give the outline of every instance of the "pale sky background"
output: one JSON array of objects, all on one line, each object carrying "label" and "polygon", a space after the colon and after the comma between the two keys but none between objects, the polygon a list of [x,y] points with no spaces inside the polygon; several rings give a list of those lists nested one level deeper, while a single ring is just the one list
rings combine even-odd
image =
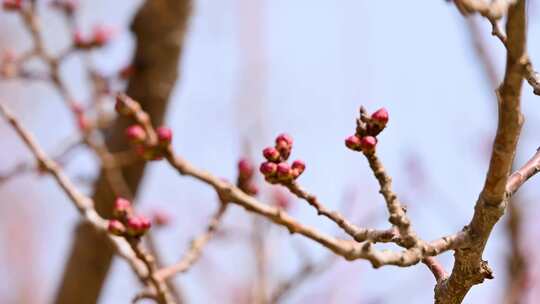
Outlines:
[{"label": "pale sky background", "polygon": [[[181,79],[173,94],[167,122],[174,130],[174,148],[192,163],[219,176],[234,179],[237,159],[242,153],[243,138],[249,138],[257,162],[262,161],[259,150],[272,143],[274,135],[286,131],[296,139],[292,157],[305,159],[308,168],[299,181],[330,207],[338,209],[345,192],[355,190],[357,197],[349,217],[358,219],[360,225],[387,226],[385,208],[376,183],[363,157],[344,148],[343,139],[354,132],[358,108],[362,104],[373,110],[385,105],[390,113],[390,125],[379,138],[378,152],[394,181],[394,189],[409,206],[409,214],[419,235],[428,240],[454,232],[469,222],[487,169],[486,144],[495,132],[495,99],[472,46],[464,20],[453,5],[440,1],[198,0],[195,5],[181,67]],[[0,186],[0,196],[15,200],[0,202],[0,222],[14,218],[12,207],[34,234],[26,237],[36,248],[35,261],[28,265],[39,279],[38,296],[45,304],[54,295],[78,216],[52,179],[29,175]],[[403,269],[388,266],[374,271],[366,261],[351,262],[340,261],[333,269],[294,293],[287,303],[306,303],[317,297],[325,303],[374,303],[431,303],[435,281],[424,265]],[[217,205],[214,192],[207,187],[175,173],[164,163],[151,163],[139,199],[139,210],[168,209],[174,215],[175,223],[156,234],[168,264],[176,261]],[[226,238],[212,241],[200,262],[188,273],[177,278],[190,303],[233,303],[232,290],[240,290],[253,279],[253,256],[243,240]],[[41,144],[50,152],[74,132],[72,119],[53,90],[42,84],[29,86],[12,82],[0,84],[0,96],[35,134]],[[141,1],[95,1],[82,1],[79,25],[88,30],[96,23],[109,23],[121,30],[117,41],[94,54],[95,62],[104,73],[112,73],[130,61],[133,42],[126,28]],[[504,288],[506,246],[503,222],[499,222],[484,254],[497,278],[472,289],[464,303],[496,303]],[[327,251],[298,236],[288,237],[285,229],[273,227],[268,234],[273,278],[282,278],[293,272],[299,261],[293,249],[300,243],[316,258],[324,258]],[[539,143],[540,98],[525,84],[523,105],[526,121],[518,153],[518,164],[533,154]],[[128,303],[137,290],[137,281],[123,261],[117,259],[100,304]],[[0,172],[10,169],[12,165],[31,156],[7,125],[0,122]],[[522,190],[532,255],[540,255],[538,228],[534,222],[540,210],[532,201],[540,195],[535,178]],[[0,48],[8,44],[21,51],[29,46],[28,36],[22,29],[20,20],[2,12],[0,16]],[[529,1],[529,55],[540,67],[540,28],[537,2]],[[58,14],[46,13],[43,23],[51,49],[60,50],[68,41]],[[295,200],[292,214],[303,222],[332,234],[337,232],[333,224],[316,216],[306,203]],[[64,66],[63,75],[81,101],[88,95],[76,56]],[[252,215],[233,205],[224,223],[225,230],[249,232]],[[71,176],[96,175],[94,156],[83,152],[66,168]],[[480,19],[484,36],[502,74],[504,66],[504,49],[497,39],[490,37],[489,23]],[[425,170],[425,186],[418,189],[408,164],[417,160]],[[13,286],[14,274],[0,266],[0,295]],[[0,234],[0,265],[4,263],[10,245],[9,233]],[[450,271],[452,256],[446,253],[441,259]],[[530,264],[538,272],[537,261]],[[533,288],[540,290],[539,280]]]}]

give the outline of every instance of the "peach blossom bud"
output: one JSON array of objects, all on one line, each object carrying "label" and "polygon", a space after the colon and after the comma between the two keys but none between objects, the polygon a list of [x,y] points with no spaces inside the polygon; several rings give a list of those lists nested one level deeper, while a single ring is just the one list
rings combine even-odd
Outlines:
[{"label": "peach blossom bud", "polygon": [[377,139],[375,137],[371,136],[366,136],[361,139],[361,148],[363,152],[373,152],[377,143]]},{"label": "peach blossom bud", "polygon": [[245,158],[243,158],[239,160],[238,165],[238,170],[240,177],[244,178],[245,179],[249,179],[253,176],[254,170],[252,163],[247,159]]},{"label": "peach blossom bud", "polygon": [[81,31],[77,30],[76,30],[73,37],[73,42],[76,47],[80,48],[84,48],[88,47],[89,42],[88,41],[84,36]]},{"label": "peach blossom bud", "polygon": [[114,217],[119,219],[123,219],[130,215],[132,212],[132,206],[130,201],[124,198],[118,197],[115,201],[113,211],[113,215]]},{"label": "peach blossom bud", "polygon": [[172,139],[172,131],[170,128],[163,126],[156,128],[157,137],[158,137],[159,144],[163,146],[167,146],[171,143]]},{"label": "peach blossom bud", "polygon": [[120,236],[124,234],[126,230],[125,226],[119,221],[114,219],[108,221],[108,227],[107,225],[108,232],[115,235]]},{"label": "peach blossom bud", "polygon": [[277,164],[270,162],[263,162],[260,167],[260,171],[264,176],[269,177],[274,175],[277,171]]},{"label": "peach blossom bud", "polygon": [[132,125],[127,128],[125,133],[127,137],[130,142],[135,144],[144,142],[146,138],[146,133],[144,129],[139,125]]},{"label": "peach blossom bud", "polygon": [[106,44],[114,37],[115,31],[112,27],[103,25],[98,25],[94,27],[93,32],[93,41],[91,42],[97,46],[102,46]]},{"label": "peach blossom bud", "polygon": [[389,115],[386,109],[384,108],[380,108],[380,109],[374,112],[371,116],[371,118],[382,126],[386,125],[389,119]]},{"label": "peach blossom bud", "polygon": [[361,140],[358,136],[354,135],[347,137],[345,141],[345,145],[350,149],[353,150],[359,150],[361,144]]},{"label": "peach blossom bud", "polygon": [[277,175],[278,179],[282,181],[286,181],[292,179],[293,175],[292,171],[288,163],[283,162],[277,165]]},{"label": "peach blossom bud", "polygon": [[161,227],[169,225],[172,221],[170,214],[164,211],[155,211],[153,215],[153,222],[157,225],[155,226]]},{"label": "peach blossom bud", "polygon": [[141,236],[151,227],[151,223],[149,219],[143,216],[132,216],[127,219],[126,225],[128,234],[132,236],[137,236],[135,237]]},{"label": "peach blossom bud", "polygon": [[268,147],[263,150],[263,155],[268,161],[275,162],[279,161],[280,157],[280,155],[279,151],[275,148],[271,147]]},{"label": "peach blossom bud", "polygon": [[3,0],[3,8],[6,10],[14,11],[16,10],[20,10],[22,7],[22,0]]},{"label": "peach blossom bud", "polygon": [[281,141],[282,142],[283,142],[290,147],[292,147],[293,143],[293,140],[291,136],[285,133],[282,133],[276,137],[276,145],[279,145]]},{"label": "peach blossom bud", "polygon": [[304,171],[306,166],[305,167],[305,163],[301,160],[295,160],[292,165],[292,169],[294,178],[296,178],[301,175]]}]

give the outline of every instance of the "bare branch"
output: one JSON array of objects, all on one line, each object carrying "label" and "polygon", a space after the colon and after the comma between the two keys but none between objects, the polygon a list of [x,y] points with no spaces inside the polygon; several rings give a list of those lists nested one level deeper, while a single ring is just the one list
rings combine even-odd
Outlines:
[{"label": "bare branch", "polygon": [[539,172],[540,172],[540,149],[538,149],[534,156],[525,164],[519,169],[516,172],[512,173],[508,179],[506,186],[506,191],[510,196],[514,194],[527,180]]},{"label": "bare branch", "polygon": [[156,277],[162,280],[165,280],[175,275],[175,274],[187,272],[196,262],[202,254],[204,247],[213,236],[220,224],[223,216],[224,215],[228,205],[227,203],[220,203],[219,209],[211,219],[204,233],[193,240],[190,247],[179,262],[173,265],[157,270]]},{"label": "bare branch", "polygon": [[525,49],[526,44],[525,33],[525,0],[520,0],[515,4],[509,6],[506,29],[508,36],[506,47],[508,51],[505,75],[504,80],[497,93],[499,104],[499,122],[495,139],[489,168],[484,187],[476,204],[474,216],[466,229],[471,238],[471,243],[466,247],[457,249],[455,255],[455,263],[450,277],[437,285],[435,295],[436,303],[460,303],[473,285],[481,283],[484,279],[493,277],[492,272],[486,262],[482,260],[482,254],[493,227],[504,213],[508,198],[506,187],[509,177],[523,120],[520,110],[520,97],[523,78],[523,60],[526,56]]}]

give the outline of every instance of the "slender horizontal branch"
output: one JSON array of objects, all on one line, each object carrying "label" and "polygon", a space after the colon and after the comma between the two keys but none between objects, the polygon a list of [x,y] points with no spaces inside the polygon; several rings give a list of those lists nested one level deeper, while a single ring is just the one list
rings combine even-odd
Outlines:
[{"label": "slender horizontal branch", "polygon": [[292,193],[298,197],[305,200],[316,209],[318,215],[322,215],[328,218],[334,222],[356,241],[359,242],[369,241],[374,242],[395,242],[395,239],[400,236],[397,231],[392,228],[384,230],[371,229],[367,228],[360,228],[353,224],[342,216],[339,212],[330,210],[323,205],[318,199],[317,197],[309,193],[298,185],[295,180],[283,185]]},{"label": "slender horizontal branch", "polygon": [[535,154],[530,160],[514,173],[510,175],[506,185],[506,191],[508,195],[512,195],[530,178],[539,172],[540,172],[540,147]]},{"label": "slender horizontal branch", "polygon": [[[327,235],[311,227],[305,226],[289,215],[281,209],[264,204],[247,194],[237,187],[226,181],[213,175],[208,172],[197,168],[174,153],[170,144],[163,153],[170,165],[177,170],[179,174],[192,177],[214,188],[220,199],[240,206],[249,211],[264,217],[276,224],[287,228],[290,233],[298,233],[316,242],[348,260],[364,259],[370,261],[374,267],[380,267],[384,265],[393,265],[403,267],[414,265],[421,261],[426,257],[438,255],[443,252],[463,246],[469,239],[467,232],[462,231],[450,236],[444,237],[428,243],[424,242],[414,247],[399,252],[385,251],[378,251],[374,249],[371,242],[359,243],[355,241],[344,240]],[[151,144],[156,135],[149,116],[143,111],[138,103],[124,94],[119,94],[116,101],[121,103],[121,107],[129,110],[123,114],[131,116],[134,120],[145,128],[151,139],[147,144]]]}]

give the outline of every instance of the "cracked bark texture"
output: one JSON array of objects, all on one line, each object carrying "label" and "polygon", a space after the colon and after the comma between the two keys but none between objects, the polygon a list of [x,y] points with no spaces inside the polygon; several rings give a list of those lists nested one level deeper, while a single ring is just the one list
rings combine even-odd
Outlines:
[{"label": "cracked bark texture", "polygon": [[503,82],[497,91],[499,115],[497,131],[493,147],[489,168],[484,186],[475,207],[475,211],[472,220],[465,228],[469,235],[471,240],[466,247],[458,248],[455,253],[455,261],[451,276],[436,286],[435,291],[435,304],[454,304],[461,303],[468,292],[473,286],[493,277],[492,271],[482,257],[487,241],[494,226],[504,213],[510,195],[507,191],[506,186],[513,162],[523,120],[520,108],[520,102],[524,68],[523,60],[526,59],[526,0],[521,0],[509,6],[506,28],[507,34],[507,53],[505,74]]},{"label": "cracked bark texture", "polygon": [[[128,84],[127,93],[143,102],[142,106],[152,117],[156,124],[161,124],[164,118],[169,97],[178,77],[178,69],[191,9],[191,0],[147,0],[138,11],[132,23],[131,29],[136,38],[136,49],[133,64],[135,71]],[[72,247],[54,303],[63,304],[70,304],[74,303],[85,304],[97,303],[114,254],[113,248],[103,234],[98,234],[89,224],[81,223],[75,229]],[[105,177],[103,169],[94,185],[93,199],[96,203],[96,209],[101,216],[107,218],[111,216],[114,197],[113,192]],[[106,143],[111,152],[124,151],[130,147],[124,135],[124,130],[130,123],[128,119],[120,116],[106,135]],[[131,192],[136,195],[146,167],[144,163],[138,163],[122,169],[122,173]]]}]

